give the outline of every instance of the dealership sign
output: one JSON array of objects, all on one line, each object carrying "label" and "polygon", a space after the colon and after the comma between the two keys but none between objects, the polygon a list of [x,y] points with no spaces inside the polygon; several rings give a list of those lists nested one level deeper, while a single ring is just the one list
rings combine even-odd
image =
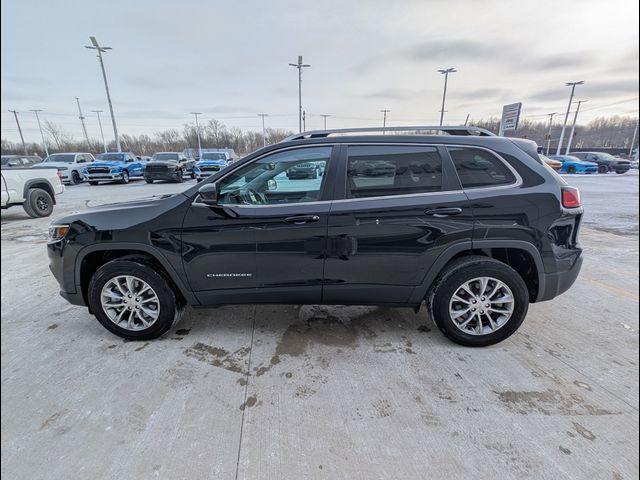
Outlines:
[{"label": "dealership sign", "polygon": [[507,131],[516,131],[518,126],[522,105],[521,101],[520,103],[517,103],[506,105],[503,108],[499,135],[503,135]]}]

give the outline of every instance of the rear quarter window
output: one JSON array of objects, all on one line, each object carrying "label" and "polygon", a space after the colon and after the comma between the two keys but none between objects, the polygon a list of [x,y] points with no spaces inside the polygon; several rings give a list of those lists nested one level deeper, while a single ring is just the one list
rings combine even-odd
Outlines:
[{"label": "rear quarter window", "polygon": [[472,188],[489,187],[507,185],[516,183],[516,178],[513,172],[506,166],[504,162],[488,151],[481,149],[465,147],[449,147],[448,149],[463,187],[466,188]]}]

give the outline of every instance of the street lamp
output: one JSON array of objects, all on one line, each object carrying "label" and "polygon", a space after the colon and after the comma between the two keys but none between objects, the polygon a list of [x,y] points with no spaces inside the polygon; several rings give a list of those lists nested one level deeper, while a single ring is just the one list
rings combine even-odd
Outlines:
[{"label": "street lamp", "polygon": [[553,117],[558,114],[556,113],[558,112],[555,112],[547,114],[550,118],[549,119],[549,127],[547,137],[546,155],[548,156],[549,155],[551,140],[551,136],[553,121]]},{"label": "street lamp", "polygon": [[576,103],[578,104],[575,113],[573,121],[573,123],[568,142],[565,154],[568,155],[570,154],[570,150],[574,136],[577,120],[577,119],[581,104],[586,102],[588,100],[581,100]]},{"label": "street lamp", "polygon": [[26,146],[23,135],[22,131],[18,118],[18,112],[15,110],[10,110],[8,111],[14,114],[14,115],[21,141],[25,155],[28,155],[27,147]]},{"label": "street lamp", "polygon": [[261,117],[262,123],[262,131],[263,143],[263,147],[267,146],[266,145],[266,141],[265,122],[265,117],[269,115],[264,113],[259,113],[258,116]]},{"label": "street lamp", "polygon": [[108,85],[107,78],[103,61],[102,57],[102,53],[106,52],[107,50],[111,50],[111,47],[104,47],[99,45],[95,37],[91,36],[90,39],[92,46],[85,46],[85,48],[96,50],[102,72],[108,102],[116,144],[117,149],[118,153],[122,151],[118,134],[113,108]]},{"label": "street lamp", "polygon": [[48,148],[43,131],[41,125],[38,113],[44,111],[40,109],[31,109],[30,111],[34,112],[37,120],[37,122],[41,136],[42,141],[44,150],[47,157],[49,156]]},{"label": "street lamp", "polygon": [[440,119],[440,126],[444,125],[443,124],[443,119],[445,111],[445,107],[446,95],[447,91],[448,77],[449,73],[454,73],[458,71],[454,68],[449,68],[445,69],[438,70],[438,72],[445,75],[444,89],[443,92],[442,105]]},{"label": "street lamp", "polygon": [[303,64],[303,56],[298,56],[298,64],[290,63],[288,65],[298,69],[298,91],[299,109],[298,107],[299,113],[299,132],[302,132],[302,103],[301,99],[302,69],[312,66],[308,64]]},{"label": "street lamp", "polygon": [[196,129],[198,145],[198,159],[202,158],[201,145],[200,131],[199,127],[198,116],[199,115],[203,114],[200,112],[191,112],[191,114],[195,116]]},{"label": "street lamp", "polygon": [[97,114],[97,117],[103,145],[104,151],[106,154],[107,150],[107,147],[104,136],[103,129],[101,122],[100,113],[104,112],[101,110],[93,110],[91,111]]},{"label": "street lamp", "polygon": [[386,132],[386,123],[387,113],[391,112],[390,111],[389,109],[383,109],[379,111],[382,113],[383,113],[383,136]]},{"label": "street lamp", "polygon": [[572,104],[576,86],[584,84],[584,81],[579,81],[575,82],[568,82],[564,85],[571,86],[571,92],[569,101],[562,129],[557,149],[556,155],[560,155],[563,142],[564,138],[565,131],[568,119],[570,113],[570,109]]}]

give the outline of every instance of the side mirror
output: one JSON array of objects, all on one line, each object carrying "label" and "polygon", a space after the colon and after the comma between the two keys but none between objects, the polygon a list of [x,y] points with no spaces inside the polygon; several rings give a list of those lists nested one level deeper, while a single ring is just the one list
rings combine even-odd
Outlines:
[{"label": "side mirror", "polygon": [[198,191],[200,198],[201,203],[212,206],[217,205],[218,195],[218,191],[216,183],[210,183],[201,187]]}]

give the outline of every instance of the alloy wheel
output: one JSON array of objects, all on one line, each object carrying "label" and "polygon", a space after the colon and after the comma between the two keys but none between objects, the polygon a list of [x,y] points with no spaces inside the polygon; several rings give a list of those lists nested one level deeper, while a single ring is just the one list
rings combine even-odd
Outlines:
[{"label": "alloy wheel", "polygon": [[147,329],[155,323],[159,316],[160,310],[160,302],[158,296],[151,286],[139,278],[131,275],[122,275],[111,278],[102,288],[100,299],[103,310],[107,316],[113,323],[121,328],[132,331],[138,331]]}]

